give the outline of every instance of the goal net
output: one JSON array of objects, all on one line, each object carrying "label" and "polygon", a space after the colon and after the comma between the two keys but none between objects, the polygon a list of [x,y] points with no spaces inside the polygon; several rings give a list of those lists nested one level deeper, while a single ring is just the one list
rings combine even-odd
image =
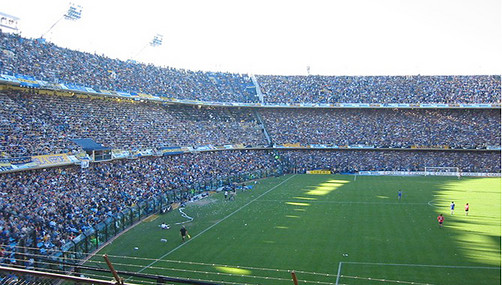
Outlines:
[{"label": "goal net", "polygon": [[455,176],[459,177],[461,176],[461,172],[459,167],[425,167],[425,175],[428,176]]}]

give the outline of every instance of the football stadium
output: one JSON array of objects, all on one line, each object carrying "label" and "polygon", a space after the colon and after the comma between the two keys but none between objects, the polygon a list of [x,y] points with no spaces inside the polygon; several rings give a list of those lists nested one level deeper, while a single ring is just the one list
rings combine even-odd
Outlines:
[{"label": "football stadium", "polygon": [[23,19],[5,11],[0,12],[0,284],[420,284],[501,284],[501,76],[499,72],[443,75],[350,75],[312,74],[309,65],[305,74],[235,72],[166,66],[160,62],[160,49],[169,36],[157,33],[137,54],[158,52],[159,64],[66,47],[59,39],[65,28],[85,20],[87,6],[63,3],[64,12],[40,38],[23,35]]}]

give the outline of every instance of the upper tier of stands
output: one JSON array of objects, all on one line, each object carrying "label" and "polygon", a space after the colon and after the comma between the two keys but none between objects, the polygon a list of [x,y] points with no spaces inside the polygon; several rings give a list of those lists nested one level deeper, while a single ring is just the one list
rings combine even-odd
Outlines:
[{"label": "upper tier of stands", "polygon": [[501,99],[500,76],[419,76],[257,76],[262,91],[266,102],[271,103],[401,103],[444,103],[448,104],[463,103],[499,103]]},{"label": "upper tier of stands", "polygon": [[264,102],[259,102],[255,85],[248,75],[219,72],[205,72],[171,68],[114,59],[99,55],[62,48],[44,41],[24,38],[16,35],[0,33],[0,72],[25,75],[55,83],[75,84],[92,88],[100,93],[110,90],[127,92],[133,94],[142,93],[170,98],[217,102],[266,103],[501,103],[501,75],[487,76],[279,76],[261,75],[256,77],[260,89],[264,94]]},{"label": "upper tier of stands", "polygon": [[12,34],[1,34],[0,49],[0,69],[6,72],[25,75],[52,82],[77,84],[90,87],[96,90],[110,90],[143,93],[171,98],[178,98],[207,101],[232,102],[256,102],[254,90],[246,87],[252,84],[250,77],[237,74],[214,72],[204,72],[170,68],[113,59],[104,56],[62,48],[47,42],[23,38]]}]

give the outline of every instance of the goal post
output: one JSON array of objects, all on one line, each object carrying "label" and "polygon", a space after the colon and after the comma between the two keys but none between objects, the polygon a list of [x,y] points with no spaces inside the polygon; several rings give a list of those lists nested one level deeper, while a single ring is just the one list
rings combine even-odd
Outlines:
[{"label": "goal post", "polygon": [[461,171],[459,167],[427,167],[426,165],[424,173],[427,176],[456,176],[460,178],[461,176]]}]

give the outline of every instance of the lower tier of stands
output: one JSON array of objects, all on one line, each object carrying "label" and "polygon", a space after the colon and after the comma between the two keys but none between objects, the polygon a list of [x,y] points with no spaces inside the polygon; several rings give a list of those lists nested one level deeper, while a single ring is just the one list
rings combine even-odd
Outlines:
[{"label": "lower tier of stands", "polygon": [[[188,199],[208,186],[220,186],[231,183],[235,177],[239,177],[238,181],[261,176],[248,176],[257,172],[275,173],[302,172],[312,169],[328,169],[334,172],[350,172],[383,170],[390,171],[422,171],[427,167],[457,167],[463,172],[483,172],[500,173],[501,164],[500,151],[470,151],[368,150],[242,150],[240,151],[219,151],[191,153],[161,157],[149,157],[133,160],[126,159],[100,163],[94,163],[86,169],[75,166],[1,174],[0,191],[0,242],[4,248],[15,248],[20,244],[36,248],[37,253],[46,254],[59,250],[78,236],[108,219],[116,217],[129,208],[160,197],[167,199],[166,203],[181,202]],[[3,262],[8,263],[15,259],[15,255],[3,257]]]}]

